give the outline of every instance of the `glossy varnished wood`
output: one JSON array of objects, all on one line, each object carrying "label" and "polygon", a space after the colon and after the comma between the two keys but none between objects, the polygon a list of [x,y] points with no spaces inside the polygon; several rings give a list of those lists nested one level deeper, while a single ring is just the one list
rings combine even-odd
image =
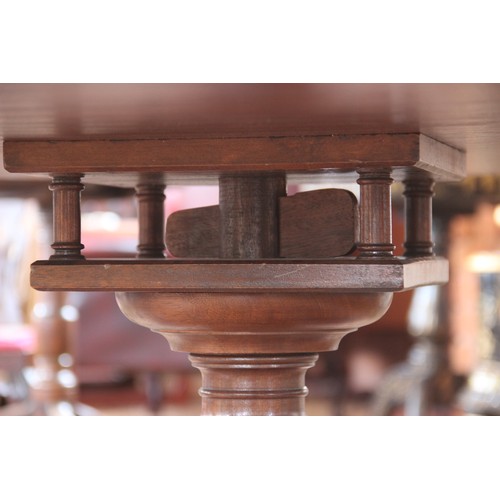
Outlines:
[{"label": "glossy varnished wood", "polygon": [[36,261],[31,267],[31,285],[38,290],[70,290],[87,291],[98,290],[121,291],[177,291],[202,292],[208,290],[216,292],[227,291],[308,291],[312,290],[327,291],[335,290],[344,291],[361,290],[400,291],[423,285],[445,283],[448,278],[448,264],[446,259],[437,258],[394,258],[383,260],[352,258],[343,258],[324,261],[280,259],[245,261],[194,260],[168,259],[164,261],[131,260],[121,259],[105,260],[95,259],[79,262]]},{"label": "glossy varnished wood", "polygon": [[420,133],[467,152],[467,167],[470,174],[495,173],[500,160],[500,84],[371,84],[360,84],[0,84],[0,138],[7,140],[64,140],[241,137],[269,137],[352,134]]},{"label": "glossy varnished wood", "polygon": [[166,186],[160,183],[156,184],[139,184],[136,188],[136,195],[138,207],[139,241],[137,248],[139,258],[164,258],[165,247],[164,234],[164,223],[165,225],[164,206],[165,196],[164,192]]},{"label": "glossy varnished wood", "polygon": [[357,245],[361,257],[385,258],[393,255],[394,246],[392,242],[392,218],[391,195],[392,173],[390,169],[378,168],[363,168],[358,170],[359,176],[357,181],[360,186],[360,222],[359,241]]},{"label": "glossy varnished wood", "polygon": [[318,357],[314,354],[303,354],[305,355],[243,356],[228,358],[224,356],[204,355],[190,355],[191,364],[202,372],[202,386],[199,393],[202,398],[202,415],[263,416],[273,415],[282,416],[298,416],[305,415],[305,398],[309,392],[304,382],[306,371],[314,365]]},{"label": "glossy varnished wood", "polygon": [[433,249],[434,245],[432,235],[432,198],[434,194],[434,180],[426,176],[414,176],[404,181],[405,188],[403,192],[405,200],[405,255],[410,257],[423,256],[432,256],[434,253]]},{"label": "glossy varnished wood", "polygon": [[392,299],[392,292],[354,293],[308,291],[304,293],[274,292],[249,293],[244,291],[223,293],[208,290],[203,293],[174,293],[118,292],[115,297],[122,311],[130,320],[165,335],[174,350],[207,354],[224,354],[231,355],[244,354],[309,353],[336,349],[342,337],[360,327],[376,321],[387,311]]},{"label": "glossy varnished wood", "polygon": [[52,247],[55,253],[50,257],[53,259],[65,260],[85,259],[81,252],[84,246],[81,242],[81,219],[80,194],[84,187],[81,182],[81,175],[62,175],[54,177],[49,189],[53,192],[53,241]]},{"label": "glossy varnished wood", "polygon": [[[285,99],[291,110],[280,124],[290,133],[279,133],[280,109],[270,98],[276,91],[291,92],[298,86],[227,87],[239,101],[247,88],[260,89],[264,92],[254,103],[268,103],[255,114],[261,118],[245,129],[238,126],[221,127],[220,112],[234,112],[234,104],[226,108],[217,101],[211,111],[188,106],[187,129],[175,126],[161,134],[143,130],[138,136],[100,133],[75,133],[73,137],[8,136],[4,146],[5,165],[11,172],[83,177],[84,182],[126,187],[145,185],[144,178],[154,179],[155,189],[163,184],[220,182],[219,257],[223,259],[106,261],[82,262],[71,248],[75,258],[37,262],[32,267],[32,285],[46,290],[114,290],[122,311],[132,320],[163,334],[175,349],[191,353],[193,363],[203,372],[202,391],[204,414],[303,414],[304,387],[303,374],[315,362],[313,352],[335,349],[343,335],[380,318],[390,305],[392,293],[425,284],[441,283],[447,279],[447,262],[434,257],[400,258],[392,257],[390,184],[426,174],[434,180],[460,180],[464,175],[465,155],[459,142],[447,141],[410,124],[402,118],[396,132],[355,125],[351,133],[345,119],[338,132],[332,131],[340,116],[333,117],[322,133],[317,113],[310,114],[310,101],[291,101],[290,92]],[[285,198],[286,180],[358,181],[360,185],[359,236],[355,256],[324,260],[302,248],[295,259],[280,258],[281,241],[287,236],[281,232],[280,200]],[[429,211],[418,200],[407,212],[410,248],[416,249],[429,231],[412,223]],[[150,195],[145,207],[139,245],[156,246],[160,223],[146,230],[158,204]],[[74,213],[60,225],[75,231]],[[145,118],[154,109],[146,104],[138,115]],[[290,121],[291,115],[305,117],[306,124]],[[414,202],[417,196],[413,185],[406,195]],[[330,217],[342,216],[338,208]],[[67,245],[77,238],[69,234]],[[306,105],[297,115],[296,106]],[[351,231],[356,234],[356,216]],[[351,100],[343,103],[352,110]]]},{"label": "glossy varnished wood", "polygon": [[338,170],[351,180],[356,178],[356,169],[363,167],[392,168],[394,179],[403,179],[412,167],[430,172],[437,179],[460,180],[465,172],[465,157],[461,151],[419,134],[375,134],[371,135],[342,135],[290,137],[255,137],[196,139],[72,141],[5,141],[4,146],[4,163],[7,170],[14,173],[85,173],[87,182],[134,187],[139,183],[140,177],[148,173],[163,173],[163,182],[170,184],[196,180],[203,183],[216,180],[221,173],[248,171],[259,172],[279,171],[299,175],[327,175]]}]

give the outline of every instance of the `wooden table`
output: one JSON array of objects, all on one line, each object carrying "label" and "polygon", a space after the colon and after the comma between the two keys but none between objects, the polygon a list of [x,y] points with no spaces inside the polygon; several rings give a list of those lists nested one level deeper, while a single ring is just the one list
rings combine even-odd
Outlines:
[{"label": "wooden table", "polygon": [[[61,134],[44,138],[32,133],[4,141],[5,168],[14,174],[51,175],[54,207],[54,252],[50,259],[32,264],[32,285],[39,290],[106,290],[115,292],[122,311],[132,320],[165,335],[173,349],[188,352],[192,363],[202,371],[202,413],[208,415],[295,415],[304,413],[305,371],[314,364],[318,352],[336,349],[342,336],[380,318],[390,305],[393,293],[447,280],[447,261],[434,255],[431,230],[433,183],[459,180],[465,176],[466,159],[460,144],[446,144],[440,139],[454,126],[442,127],[436,138],[420,132],[422,126],[409,119],[396,126],[392,116],[375,111],[375,125],[365,124],[347,102],[344,114],[335,96],[354,97],[360,86],[228,86],[167,86],[141,86],[144,94],[165,104],[164,115],[137,99],[138,111],[127,114],[131,104],[124,104],[124,115],[88,107],[89,96],[82,95],[83,115],[103,118],[102,122],[90,122],[89,129],[111,129],[94,137],[79,130],[72,136],[63,125]],[[86,183],[136,188],[140,230],[137,259],[118,260],[86,260],[80,238],[80,195]],[[176,258],[165,259],[163,208],[165,185],[219,183],[220,205],[177,214],[167,223],[166,242],[178,252]],[[403,184],[406,206],[405,257],[394,257],[391,222],[391,184]],[[355,182],[360,186],[359,204],[342,189],[286,196],[287,183]],[[361,94],[372,103],[365,116],[377,109],[374,96],[406,91],[403,103],[425,102],[425,86],[367,86]],[[137,118],[157,118],[121,135],[124,126],[116,117],[125,115],[137,124]],[[464,93],[499,94],[497,86],[463,86]],[[79,86],[90,94],[110,96],[108,86]],[[74,111],[56,105],[68,123],[75,119]],[[432,93],[446,97],[450,89],[432,87]],[[295,101],[316,90],[315,100]],[[121,87],[129,98],[139,87]],[[183,109],[186,113],[176,128],[174,118]],[[63,86],[62,91],[72,93],[75,87]],[[356,123],[341,121],[353,115]],[[248,96],[257,108],[249,109]],[[201,105],[198,111],[188,96]],[[52,86],[44,89],[54,98]],[[282,115],[285,103],[291,108]],[[326,109],[322,119],[321,101]]]}]

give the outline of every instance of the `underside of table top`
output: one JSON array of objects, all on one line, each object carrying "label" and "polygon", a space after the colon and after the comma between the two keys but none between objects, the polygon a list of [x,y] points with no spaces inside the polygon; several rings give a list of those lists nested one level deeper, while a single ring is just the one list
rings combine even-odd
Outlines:
[{"label": "underside of table top", "polygon": [[133,187],[141,183],[192,184],[215,184],[222,173],[253,172],[286,172],[289,182],[351,182],[356,180],[358,168],[391,168],[393,180],[399,181],[417,173],[427,173],[437,181],[457,181],[465,176],[465,153],[421,134],[374,134],[370,135],[347,135],[286,137],[138,140],[58,141],[5,141],[4,146],[4,164],[9,172],[21,174],[84,174],[84,182],[122,187]]}]

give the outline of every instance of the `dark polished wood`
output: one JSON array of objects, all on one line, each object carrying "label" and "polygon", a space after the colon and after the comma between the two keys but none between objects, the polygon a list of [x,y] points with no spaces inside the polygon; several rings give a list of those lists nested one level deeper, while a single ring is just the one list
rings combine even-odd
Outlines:
[{"label": "dark polished wood", "polygon": [[303,355],[257,356],[242,356],[229,358],[222,356],[204,355],[190,355],[191,364],[202,372],[202,386],[199,392],[202,399],[202,415],[261,416],[275,415],[292,416],[305,415],[305,398],[309,392],[304,382],[306,371],[314,365],[319,355],[305,354]]},{"label": "dark polished wood", "polygon": [[306,391],[303,378],[307,368],[311,367],[317,356],[309,353],[334,350],[345,335],[380,318],[389,308],[393,294],[389,292],[348,294],[340,293],[217,293],[209,290],[205,293],[171,293],[118,292],[116,296],[119,307],[130,320],[160,333],[166,337],[172,349],[196,354],[192,359],[194,366],[200,368],[203,378],[202,390],[202,415],[290,415],[303,414]]},{"label": "dark polished wood", "polygon": [[55,172],[85,174],[85,182],[125,187],[134,187],[142,182],[142,178],[148,174],[162,174],[163,180],[158,180],[166,185],[192,183],[217,183],[221,174],[249,172],[287,172],[288,178],[332,181],[333,174],[342,174],[344,180],[356,180],[356,170],[363,167],[392,168],[394,180],[403,180],[414,168],[431,173],[436,180],[460,180],[465,172],[465,156],[461,151],[420,134],[376,134],[372,135],[342,135],[290,137],[258,137],[193,139],[72,141],[4,141],[4,166],[11,173],[50,173]]},{"label": "dark polished wood", "polygon": [[315,292],[310,290],[304,293],[292,292],[272,292],[250,293],[245,291],[222,293],[207,289],[205,293],[131,292],[117,292],[116,296],[120,309],[130,320],[160,333],[168,339],[173,350],[206,354],[276,354],[316,352],[336,349],[342,337],[360,327],[376,321],[387,311],[393,296],[392,292]]},{"label": "dark polished wood", "polygon": [[268,175],[222,175],[219,181],[220,233],[220,258],[248,259],[271,258],[279,256],[279,198],[286,195],[286,178],[284,174]]},{"label": "dark polished wood", "polygon": [[[283,258],[329,258],[345,255],[351,252],[357,240],[358,219],[357,202],[355,196],[349,191],[338,189],[321,189],[279,198],[279,256]],[[181,258],[218,258],[220,253],[220,209],[218,205],[177,211],[170,215],[167,221],[166,240],[169,251],[173,256]]]},{"label": "dark polished wood", "polygon": [[358,226],[358,212],[357,201],[354,195],[349,191],[337,189],[324,189],[295,194],[294,196],[280,198],[280,256],[288,258],[312,258],[316,259],[336,257],[346,255],[352,251],[357,240]]},{"label": "dark polished wood", "polygon": [[500,84],[425,83],[296,84],[0,84],[0,137],[6,140],[78,140],[227,137],[270,137],[357,134],[394,134],[421,133],[438,141],[467,152],[467,169],[470,174],[495,173],[500,162]]},{"label": "dark polished wood", "polygon": [[[32,268],[32,285],[45,290],[113,290],[122,311],[133,321],[163,334],[174,349],[188,352],[204,374],[202,393],[205,414],[302,414],[304,389],[303,372],[314,362],[314,352],[335,349],[343,336],[382,317],[389,306],[394,292],[447,280],[447,262],[436,257],[393,258],[391,215],[391,184],[426,174],[434,181],[460,180],[465,174],[465,149],[475,143],[468,133],[453,135],[455,122],[442,133],[424,116],[429,110],[418,101],[416,115],[402,104],[406,87],[320,86],[150,86],[152,100],[171,103],[166,107],[135,101],[136,113],[128,106],[131,122],[118,124],[116,103],[123,95],[110,100],[109,108],[82,114],[82,128],[42,133],[35,127],[0,126],[4,139],[4,163],[9,172],[84,177],[84,182],[132,188],[141,185],[200,184],[220,182],[219,253],[215,259],[166,260],[81,261],[72,246],[77,236],[68,229],[61,240],[74,258],[36,262]],[[280,200],[286,196],[286,182],[360,182],[359,236],[354,257],[306,258],[311,252],[305,243],[294,259],[281,258],[287,235],[280,232]],[[413,250],[424,238],[425,227],[417,229],[410,220],[408,241]],[[74,123],[74,108],[63,108],[48,86],[58,112]],[[65,222],[76,232],[74,196]],[[96,90],[89,102],[116,87],[78,87]],[[426,214],[427,208],[413,204],[408,219]],[[156,245],[150,229],[139,238]],[[432,87],[433,95],[445,100],[450,96]],[[101,118],[97,128],[88,119],[93,114]],[[87,111],[88,96],[76,100]],[[283,211],[293,212],[288,201],[284,201]],[[243,96],[251,96],[252,112]],[[356,234],[357,214],[350,229]],[[207,98],[207,93],[218,96],[214,102]],[[235,119],[244,107],[242,122]],[[197,101],[193,89],[204,95]],[[337,208],[331,219],[343,215]],[[139,87],[121,87],[135,92]],[[493,88],[482,87],[481,95]],[[74,87],[60,87],[62,93]],[[353,203],[344,203],[352,212]],[[376,100],[386,95],[390,101]],[[10,89],[0,86],[0,93]]]},{"label": "dark polished wood", "polygon": [[381,168],[375,169],[364,168],[359,170],[358,184],[360,185],[360,232],[359,241],[357,246],[361,257],[372,257],[377,258],[392,257],[394,248],[392,241],[392,219],[391,196],[391,185],[393,181],[390,170]]},{"label": "dark polished wood", "polygon": [[434,255],[433,249],[434,245],[432,235],[432,198],[434,194],[434,179],[427,177],[418,177],[414,176],[404,181],[405,188],[403,192],[405,200],[405,255],[409,257],[426,256],[430,256]]},{"label": "dark polished wood", "polygon": [[246,291],[252,292],[267,291],[364,291],[401,291],[428,284],[442,284],[448,280],[448,262],[441,258],[404,258],[376,259],[347,257],[329,260],[274,259],[236,262],[210,259],[185,260],[177,259],[156,260],[118,259],[108,260],[92,259],[82,262],[37,261],[31,265],[31,285],[38,290],[71,290],[88,291],[97,290],[120,291],[137,291],[202,292],[210,289],[215,292]]},{"label": "dark polished wood", "polygon": [[136,195],[138,203],[138,215],[139,231],[138,258],[165,258],[165,245],[164,236],[165,216],[164,218],[165,185],[161,184],[141,184],[136,187]]},{"label": "dark polished wood", "polygon": [[85,259],[81,252],[84,246],[81,242],[81,221],[80,194],[84,187],[81,181],[81,175],[59,175],[54,177],[49,189],[53,192],[53,221],[54,241],[52,245],[54,252],[50,259],[68,260]]}]

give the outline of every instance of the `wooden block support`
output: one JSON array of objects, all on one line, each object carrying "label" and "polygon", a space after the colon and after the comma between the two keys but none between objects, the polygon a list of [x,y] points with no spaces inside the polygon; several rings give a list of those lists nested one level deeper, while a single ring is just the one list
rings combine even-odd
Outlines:
[{"label": "wooden block support", "polygon": [[[339,189],[324,189],[299,193],[293,196],[279,198],[279,258],[330,258],[348,254],[353,248],[357,239],[358,214],[357,201],[354,195],[348,191]],[[220,254],[221,235],[220,210],[219,205],[177,211],[170,215],[167,221],[166,240],[168,250],[174,257],[185,258],[218,258]]]},{"label": "wooden block support", "polygon": [[299,193],[290,197],[280,198],[280,256],[286,258],[329,258],[346,255],[351,252],[357,239],[358,220],[357,201],[355,196],[347,190],[335,189],[324,189]]}]

